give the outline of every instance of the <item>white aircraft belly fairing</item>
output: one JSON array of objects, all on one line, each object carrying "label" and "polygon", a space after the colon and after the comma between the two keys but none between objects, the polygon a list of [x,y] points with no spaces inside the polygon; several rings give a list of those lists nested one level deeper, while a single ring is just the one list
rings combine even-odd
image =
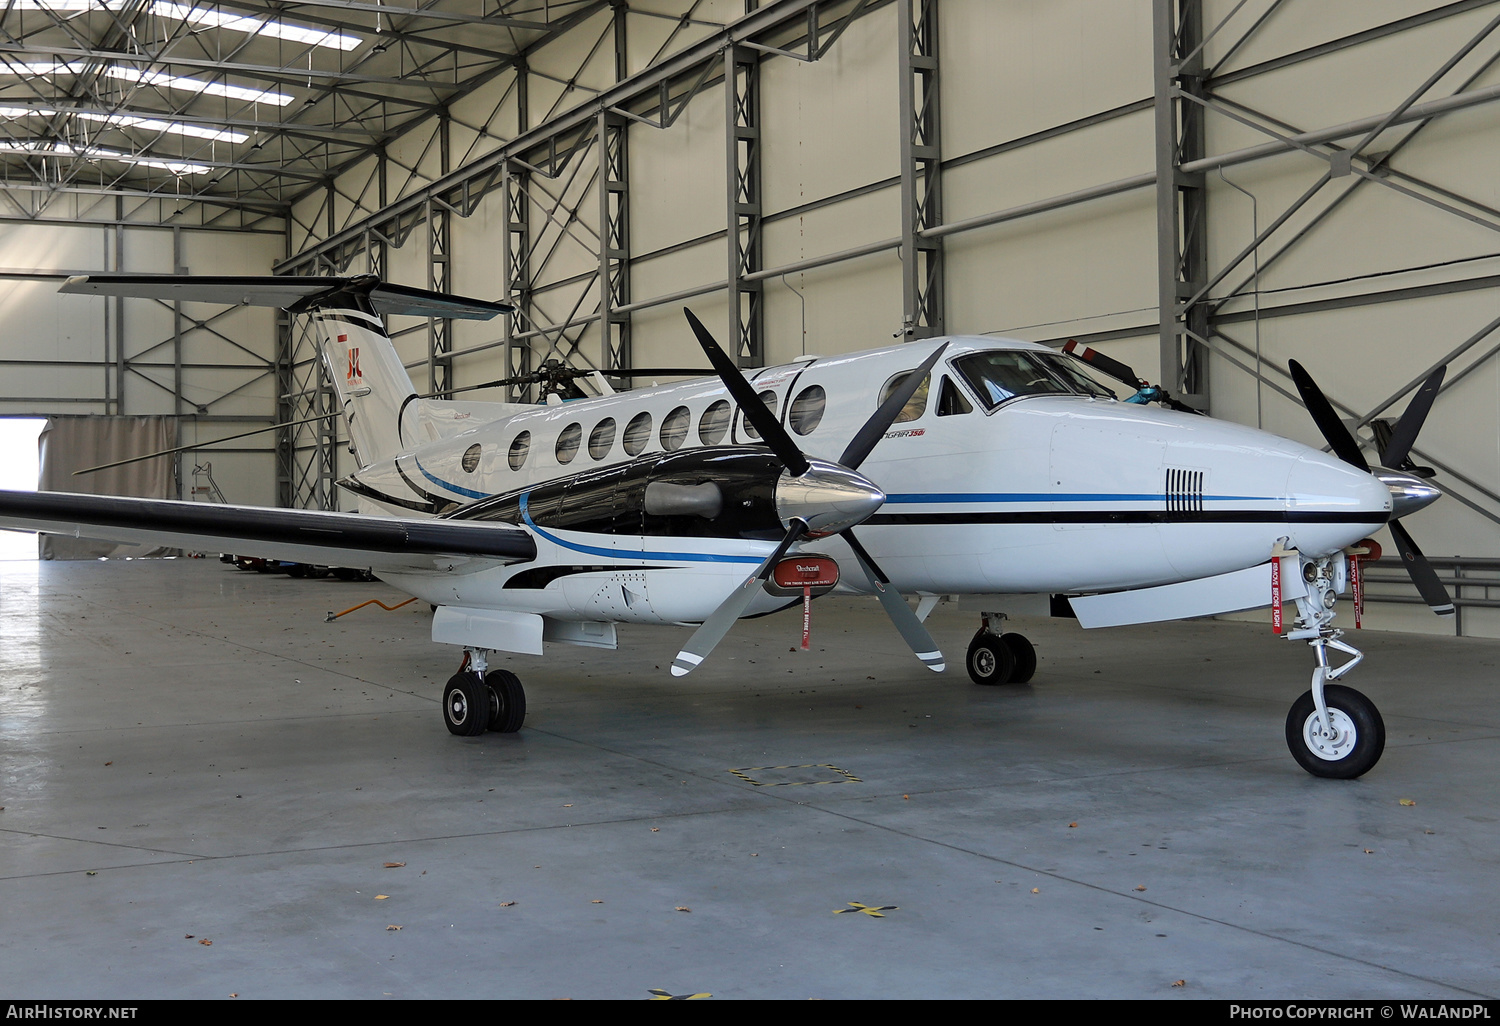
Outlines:
[{"label": "white aircraft belly fairing", "polygon": [[[546,641],[614,648],[614,623],[698,625],[671,668],[679,676],[698,667],[738,619],[798,601],[765,586],[779,567],[813,576],[821,553],[843,568],[839,589],[877,596],[919,660],[938,671],[945,660],[902,596],[1069,596],[1086,627],[1193,616],[1273,604],[1272,580],[1298,612],[1287,636],[1309,642],[1317,659],[1312,688],[1288,718],[1288,742],[1297,761],[1315,775],[1355,777],[1375,764],[1385,737],[1377,710],[1358,691],[1330,685],[1360,659],[1332,625],[1334,598],[1346,588],[1363,539],[1389,521],[1419,588],[1438,613],[1453,607],[1398,518],[1441,495],[1406,459],[1442,372],[1424,385],[1381,455],[1394,470],[1371,469],[1310,378],[1293,364],[1305,402],[1337,455],[1243,426],[1114,398],[1067,356],[1033,344],[977,337],[928,340],[741,373],[691,314],[687,316],[718,377],[536,407],[417,396],[382,326],[381,312],[453,317],[490,317],[506,306],[383,285],[375,280],[91,276],[68,281],[65,293],[168,296],[186,301],[233,295],[314,315],[360,468],[341,484],[359,499],[360,515],[45,493],[0,493],[0,524],[26,529],[147,540],[309,562],[367,566],[393,585],[436,606],[433,640],[466,648],[466,666],[444,689],[445,723],[457,734],[520,729],[525,695],[513,674],[488,667],[493,650],[542,654]],[[1036,667],[1029,641],[993,629],[1003,607],[981,597],[984,619],[965,660],[976,683],[1024,682]],[[1082,358],[1141,388],[1136,400],[1176,402],[1088,350]],[[1355,656],[1333,668],[1329,649]]]}]

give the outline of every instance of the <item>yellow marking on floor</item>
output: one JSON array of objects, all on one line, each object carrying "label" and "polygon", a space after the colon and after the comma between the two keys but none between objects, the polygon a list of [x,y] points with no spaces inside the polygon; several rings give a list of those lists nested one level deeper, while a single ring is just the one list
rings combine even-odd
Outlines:
[{"label": "yellow marking on floor", "polygon": [[872,907],[859,902],[850,902],[846,904],[852,907],[833,910],[834,914],[861,912],[870,916],[883,918],[886,911],[897,910],[899,906],[884,906]]}]

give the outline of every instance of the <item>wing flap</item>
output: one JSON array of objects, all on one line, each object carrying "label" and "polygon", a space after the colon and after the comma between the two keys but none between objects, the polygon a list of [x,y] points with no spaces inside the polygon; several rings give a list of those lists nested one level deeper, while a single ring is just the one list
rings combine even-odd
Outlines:
[{"label": "wing flap", "polygon": [[150,542],[303,562],[394,570],[481,569],[486,566],[535,560],[536,542],[522,527],[474,522],[399,519],[353,514],[67,493],[0,491],[0,527],[84,537]]}]

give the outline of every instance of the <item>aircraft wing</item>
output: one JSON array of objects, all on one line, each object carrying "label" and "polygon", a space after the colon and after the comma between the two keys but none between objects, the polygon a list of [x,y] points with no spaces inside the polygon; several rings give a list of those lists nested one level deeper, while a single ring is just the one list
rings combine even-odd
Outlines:
[{"label": "aircraft wing", "polygon": [[523,528],[470,521],[399,519],[344,513],[51,492],[0,491],[0,527],[72,536],[179,546],[190,549],[375,570],[471,572],[497,565],[536,559],[536,542]]}]

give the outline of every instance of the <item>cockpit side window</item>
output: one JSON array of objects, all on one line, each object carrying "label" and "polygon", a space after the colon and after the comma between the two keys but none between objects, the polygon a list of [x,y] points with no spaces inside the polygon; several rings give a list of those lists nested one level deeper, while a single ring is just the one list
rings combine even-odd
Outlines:
[{"label": "cockpit side window", "polygon": [[1035,354],[1017,350],[997,350],[971,354],[953,360],[953,366],[990,410],[1016,396],[1047,394],[1075,394],[1073,390],[1051,371]]},{"label": "cockpit side window", "polygon": [[974,409],[956,385],[948,376],[944,374],[940,390],[937,411],[938,417],[968,414]]}]

